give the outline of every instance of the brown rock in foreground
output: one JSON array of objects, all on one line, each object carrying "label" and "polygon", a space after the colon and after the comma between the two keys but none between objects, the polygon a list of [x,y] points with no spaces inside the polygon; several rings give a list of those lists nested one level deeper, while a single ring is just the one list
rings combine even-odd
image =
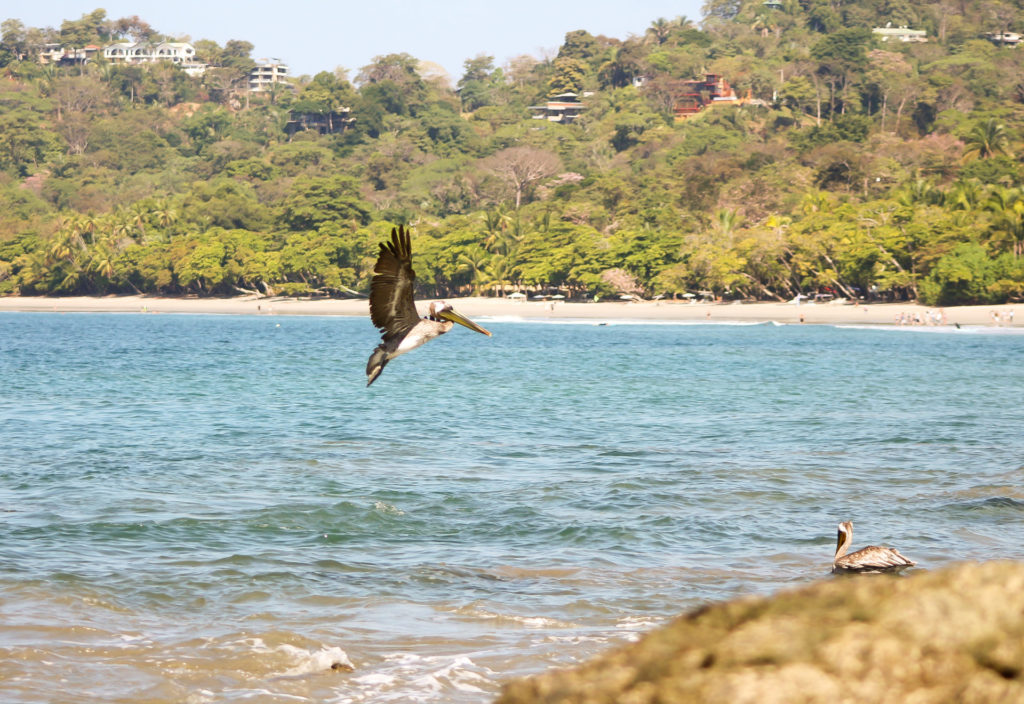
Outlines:
[{"label": "brown rock in foreground", "polygon": [[865,575],[835,579],[765,598],[748,598],[700,608],[633,643],[591,661],[576,669],[555,671],[507,684],[497,703],[667,704],[693,702],[724,704],[818,702],[882,702],[924,704],[940,702],[1024,702],[1024,563],[997,562],[963,565],[902,577]]}]

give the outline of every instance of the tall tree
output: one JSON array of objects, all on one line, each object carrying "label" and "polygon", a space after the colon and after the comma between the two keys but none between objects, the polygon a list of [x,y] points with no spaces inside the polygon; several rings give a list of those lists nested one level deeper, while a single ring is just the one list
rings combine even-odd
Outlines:
[{"label": "tall tree", "polygon": [[515,209],[520,208],[524,195],[529,187],[539,181],[555,174],[561,167],[561,160],[553,153],[532,147],[520,146],[502,150],[482,161],[482,166],[499,176],[509,187],[514,195]]}]

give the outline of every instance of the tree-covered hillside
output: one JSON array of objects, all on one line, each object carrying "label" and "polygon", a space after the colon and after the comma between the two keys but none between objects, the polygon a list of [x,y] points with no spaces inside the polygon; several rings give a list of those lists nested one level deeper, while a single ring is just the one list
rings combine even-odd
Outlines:
[{"label": "tree-covered hillside", "polygon": [[[118,40],[168,40],[138,17],[111,20],[102,9],[50,30],[3,22],[0,55],[0,294],[97,294],[123,292],[217,295],[252,289],[266,293],[340,295],[367,288],[377,244],[394,223],[413,224],[420,295],[501,294],[516,287],[557,288],[572,295],[713,293],[723,297],[780,300],[825,289],[846,297],[917,298],[930,304],[999,302],[1024,298],[1024,50],[1011,44],[1024,25],[1022,0],[707,0],[704,21],[654,19],[644,35],[618,39],[570,31],[554,59],[519,57],[498,68],[488,55],[467,59],[455,86],[407,53],[380,56],[353,76],[327,71],[258,93],[247,92],[251,43],[194,41],[197,59],[210,66],[197,78],[170,63],[42,65],[37,58],[46,43],[76,47]],[[680,121],[673,114],[691,79],[717,73],[731,84],[740,100],[718,102]],[[583,113],[571,124],[535,119],[530,108],[563,91],[582,95]],[[889,25],[927,31],[927,42],[884,41],[870,29]],[[354,117],[329,133],[295,128],[297,116]]]}]

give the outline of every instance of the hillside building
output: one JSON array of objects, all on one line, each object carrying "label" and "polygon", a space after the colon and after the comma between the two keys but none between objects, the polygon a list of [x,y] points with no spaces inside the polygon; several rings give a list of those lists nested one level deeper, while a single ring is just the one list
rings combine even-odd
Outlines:
[{"label": "hillside building", "polygon": [[568,92],[553,96],[543,105],[529,107],[533,114],[532,119],[545,119],[549,121],[570,124],[580,115],[585,108],[578,95],[574,93]]},{"label": "hillside building", "polygon": [[113,64],[134,64],[155,63],[161,61],[168,61],[177,65],[190,75],[202,75],[205,71],[206,65],[196,61],[194,46],[187,42],[131,42],[123,41],[108,45],[103,50],[104,57]]},{"label": "hillside building", "polygon": [[101,47],[92,44],[79,48],[65,47],[59,44],[45,44],[38,56],[39,63],[43,65],[72,66],[89,63],[100,51]]},{"label": "hillside building", "polygon": [[698,113],[716,103],[729,103],[737,101],[736,93],[723,76],[716,74],[705,74],[705,78],[683,82],[683,90],[677,98],[674,107],[675,119],[681,120]]},{"label": "hillside building", "polygon": [[1015,47],[1019,45],[1022,39],[1020,34],[1012,32],[989,32],[983,36],[997,46],[1004,46]]},{"label": "hillside building", "polygon": [[340,107],[328,112],[310,112],[290,111],[289,120],[286,124],[285,131],[289,139],[296,133],[302,131],[315,131],[322,135],[341,133],[352,126],[355,122],[355,118],[351,116],[351,109],[347,107]]},{"label": "hillside building", "polygon": [[872,28],[872,33],[879,36],[880,40],[884,42],[895,41],[910,43],[920,43],[927,42],[927,34],[926,30],[919,30],[911,29],[906,26],[896,27],[892,27],[890,22],[884,27],[878,27]]},{"label": "hillside building", "polygon": [[278,59],[260,59],[250,73],[248,84],[250,92],[257,93],[268,91],[273,84],[284,83],[288,75],[288,66]]}]

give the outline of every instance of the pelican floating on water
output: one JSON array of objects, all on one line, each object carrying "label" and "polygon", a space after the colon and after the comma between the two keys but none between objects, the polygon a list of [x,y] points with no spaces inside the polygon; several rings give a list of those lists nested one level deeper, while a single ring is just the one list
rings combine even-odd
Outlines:
[{"label": "pelican floating on water", "polygon": [[382,242],[371,285],[370,304],[371,321],[382,332],[382,341],[370,356],[366,370],[368,387],[377,378],[389,361],[424,344],[430,340],[451,330],[455,322],[472,330],[490,336],[490,332],[456,312],[442,301],[431,302],[427,316],[420,319],[415,306],[413,292],[414,271],[412,267],[410,233],[404,226],[392,229],[390,241]]},{"label": "pelican floating on water", "polygon": [[837,545],[833,563],[833,573],[850,572],[881,572],[898,571],[915,565],[916,563],[902,555],[897,549],[875,546],[868,546],[847,555],[847,551],[852,543],[853,529],[851,522],[843,522],[838,524]]}]

